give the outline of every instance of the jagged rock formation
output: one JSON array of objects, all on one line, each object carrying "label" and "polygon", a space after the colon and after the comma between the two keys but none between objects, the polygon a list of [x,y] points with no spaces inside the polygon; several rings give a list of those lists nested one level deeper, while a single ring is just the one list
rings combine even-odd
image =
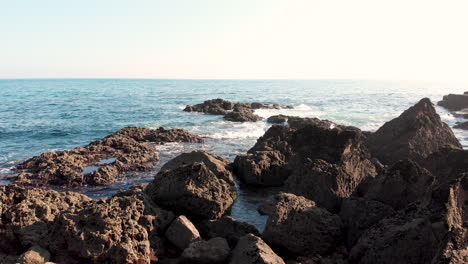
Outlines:
[{"label": "jagged rock formation", "polygon": [[241,180],[250,185],[265,186],[280,186],[286,183],[285,191],[304,196],[315,201],[318,205],[333,210],[338,210],[341,199],[350,196],[361,181],[368,177],[376,176],[376,169],[370,159],[370,155],[364,145],[364,136],[358,128],[341,126],[329,121],[316,119],[302,118],[289,118],[287,126],[272,126],[257,142],[253,148],[249,150],[247,154],[237,156],[234,162],[234,169]]},{"label": "jagged rock formation", "polygon": [[282,258],[275,254],[271,248],[260,238],[252,234],[248,234],[248,235],[241,237],[237,245],[233,250],[231,259],[230,264],[285,264]]},{"label": "jagged rock formation", "polygon": [[448,125],[442,122],[429,99],[424,98],[415,105],[406,110],[398,117],[386,123],[374,133],[369,136],[367,141],[367,145],[372,154],[385,164],[390,164],[401,159],[411,159],[415,161],[419,161],[425,158],[434,152],[446,147],[451,147],[457,149],[462,149],[461,145]]},{"label": "jagged rock formation", "polygon": [[79,186],[87,184],[92,185],[111,185],[124,173],[131,170],[147,170],[155,167],[159,159],[158,153],[155,146],[147,143],[162,144],[168,142],[202,142],[201,137],[180,129],[168,129],[160,128],[155,130],[146,128],[126,127],[102,139],[92,142],[88,146],[62,151],[45,153],[27,160],[16,167],[20,173],[15,182],[19,184],[36,186],[51,185]]}]

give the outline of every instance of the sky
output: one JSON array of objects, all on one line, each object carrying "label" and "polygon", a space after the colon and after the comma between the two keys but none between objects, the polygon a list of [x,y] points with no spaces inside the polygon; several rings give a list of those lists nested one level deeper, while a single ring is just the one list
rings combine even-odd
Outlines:
[{"label": "sky", "polygon": [[196,79],[372,79],[468,81],[468,1],[464,0],[176,0],[79,0],[0,0],[0,78],[173,78]]}]

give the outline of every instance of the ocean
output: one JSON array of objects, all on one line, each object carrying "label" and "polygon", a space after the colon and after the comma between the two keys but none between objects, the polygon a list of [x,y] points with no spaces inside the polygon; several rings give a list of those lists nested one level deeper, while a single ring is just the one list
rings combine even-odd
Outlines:
[{"label": "ocean", "polygon": [[[409,81],[333,80],[183,80],[149,79],[23,79],[19,80],[0,80],[0,184],[9,183],[3,179],[13,173],[12,168],[22,160],[44,152],[63,150],[85,145],[126,126],[183,128],[207,138],[203,144],[169,144],[159,147],[161,154],[161,164],[183,152],[200,149],[222,155],[231,160],[241,153],[245,153],[270,126],[264,121],[253,123],[236,123],[224,121],[221,116],[182,112],[186,105],[200,103],[207,99],[220,98],[237,102],[260,102],[294,106],[294,109],[273,110],[262,109],[255,112],[263,117],[280,114],[326,119],[342,124],[357,126],[363,130],[374,131],[387,121],[398,116],[403,111],[424,97],[428,97],[435,103],[448,93],[462,93],[468,89],[468,85]],[[252,223],[262,229],[265,219],[256,212],[259,201],[269,194],[267,189],[263,191],[246,188],[240,184],[240,196],[232,210],[232,215],[240,220]],[[138,183],[148,183],[154,176],[155,171],[121,179],[115,186],[74,189],[95,198],[106,197],[117,191]],[[461,120],[440,107],[436,107],[443,120],[451,126]],[[464,147],[468,146],[468,132],[457,129],[453,130]]]}]

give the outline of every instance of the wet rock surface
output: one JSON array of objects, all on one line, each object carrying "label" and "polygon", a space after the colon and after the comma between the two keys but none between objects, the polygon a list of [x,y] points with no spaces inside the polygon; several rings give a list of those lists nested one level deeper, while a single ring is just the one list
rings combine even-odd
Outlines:
[{"label": "wet rock surface", "polygon": [[285,115],[276,115],[272,116],[268,118],[267,117],[267,122],[269,123],[278,124],[287,122],[289,117]]},{"label": "wet rock surface", "polygon": [[189,112],[200,112],[208,114],[219,115],[224,115],[224,119],[228,121],[239,122],[254,122],[262,120],[262,118],[254,113],[254,110],[259,109],[292,109],[292,106],[281,106],[277,104],[265,104],[256,102],[252,103],[236,103],[228,101],[219,98],[205,101],[203,103],[190,106],[191,105],[187,105],[184,111]]},{"label": "wet rock surface", "polygon": [[468,130],[468,121],[466,122],[459,123],[452,127],[458,129]]},{"label": "wet rock surface", "polygon": [[374,133],[369,136],[367,141],[367,145],[373,156],[377,157],[383,164],[390,164],[401,159],[411,159],[415,161],[420,161],[435,152],[444,148],[449,147],[456,149],[462,149],[461,144],[455,136],[449,126],[441,121],[440,117],[436,112],[430,100],[425,97],[415,105],[402,113],[399,117],[392,120],[386,123]]},{"label": "wet rock surface", "polygon": [[[154,129],[131,127],[126,127],[102,139],[92,142],[88,146],[62,151],[45,153],[27,160],[17,166],[19,174],[15,182],[19,184],[37,186],[50,185],[81,186],[86,184],[93,185],[112,185],[124,172],[147,170],[155,167],[160,158],[155,145],[171,142],[202,142],[201,138],[184,130],[178,129]],[[109,163],[101,163],[107,159]]]},{"label": "wet rock surface", "polygon": [[215,263],[225,263],[225,260],[229,257],[230,253],[230,249],[227,242],[224,238],[217,237],[211,239],[207,241],[197,241],[190,244],[189,247],[184,250],[182,254],[182,258],[185,262],[190,263],[208,264]]}]

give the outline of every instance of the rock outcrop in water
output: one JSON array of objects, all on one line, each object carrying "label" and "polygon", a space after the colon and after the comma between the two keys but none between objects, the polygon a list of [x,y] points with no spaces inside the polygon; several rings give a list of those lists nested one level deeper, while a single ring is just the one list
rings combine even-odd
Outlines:
[{"label": "rock outcrop in water", "polygon": [[411,159],[415,161],[419,161],[427,157],[432,153],[444,148],[449,147],[457,149],[462,149],[461,145],[448,125],[442,122],[429,99],[424,98],[415,105],[405,111],[398,117],[386,123],[374,133],[369,136],[367,141],[367,145],[373,155],[385,164],[390,164],[401,159]]},{"label": "rock outcrop in water", "polygon": [[454,128],[466,130],[468,130],[468,121],[460,123],[459,123],[452,127]]},{"label": "rock outcrop in water", "polygon": [[451,94],[444,96],[443,95],[443,100],[438,102],[438,105],[443,107],[451,111],[456,111],[468,108],[468,92],[463,93],[462,95],[458,94]]},{"label": "rock outcrop in water", "polygon": [[262,120],[262,118],[254,113],[254,109],[283,109],[281,108],[291,109],[291,106],[287,106],[283,107],[279,105],[275,104],[265,104],[256,102],[252,103],[235,103],[218,98],[205,101],[203,103],[194,105],[193,106],[187,105],[184,111],[189,112],[199,112],[216,115],[224,115],[224,119],[228,121],[239,122],[254,122]]},{"label": "rock outcrop in water", "polygon": [[377,174],[376,169],[371,161],[370,155],[364,145],[364,137],[361,131],[354,127],[341,126],[329,121],[316,119],[302,118],[290,118],[286,126],[272,126],[247,154],[237,156],[234,162],[234,169],[241,180],[250,185],[263,186],[280,186],[285,184],[285,191],[304,196],[315,201],[320,206],[336,212],[339,207],[341,199],[350,196],[361,181],[368,177],[372,177]]},{"label": "rock outcrop in water", "polygon": [[79,186],[84,185],[112,185],[124,172],[147,170],[155,167],[159,159],[158,153],[155,145],[171,142],[201,142],[202,138],[181,129],[154,129],[131,127],[126,127],[102,139],[92,142],[88,146],[62,151],[45,153],[27,160],[16,167],[20,173],[15,182],[19,184],[36,186],[49,185]]}]

